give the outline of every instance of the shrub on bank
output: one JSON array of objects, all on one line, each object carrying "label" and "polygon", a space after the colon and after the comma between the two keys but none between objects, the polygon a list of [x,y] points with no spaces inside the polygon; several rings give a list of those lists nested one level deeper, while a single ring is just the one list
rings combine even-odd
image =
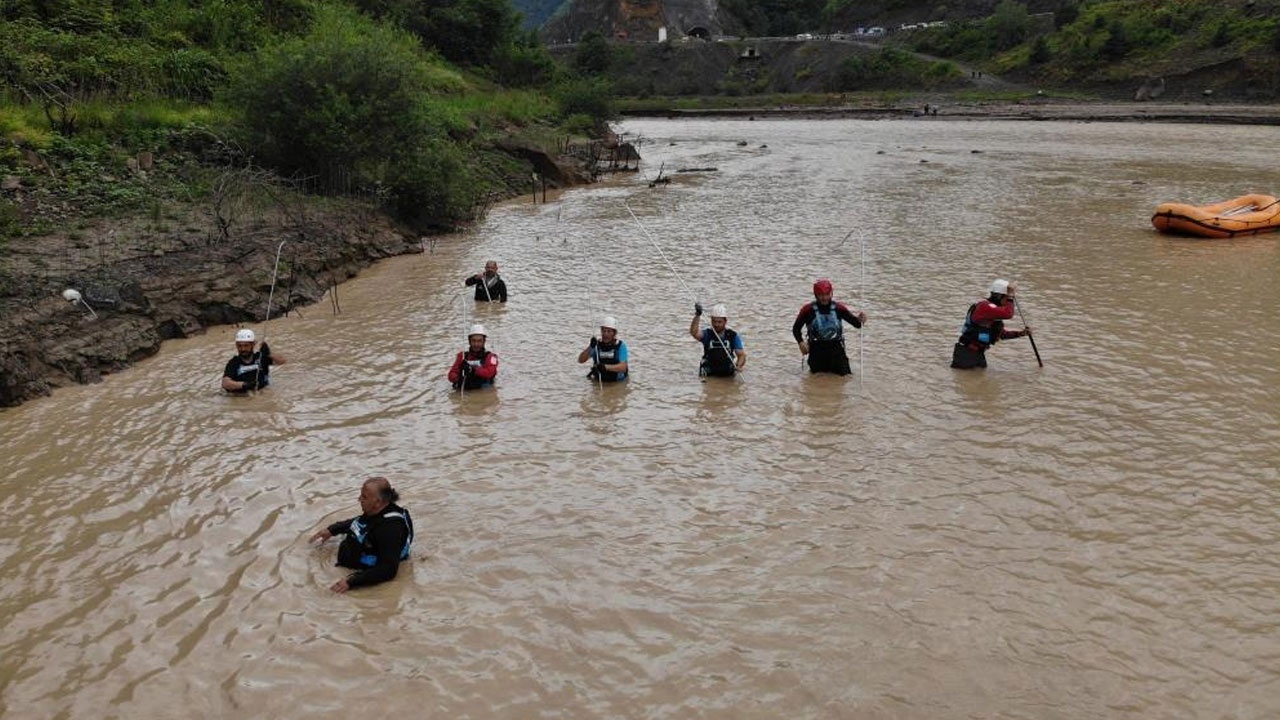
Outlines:
[{"label": "shrub on bank", "polygon": [[314,25],[306,35],[287,39],[259,52],[235,74],[226,98],[240,115],[250,146],[261,161],[283,174],[316,178],[318,187],[345,190],[391,187],[391,206],[405,218],[420,218],[424,212],[440,212],[435,224],[447,225],[471,216],[469,204],[477,195],[449,143],[447,132],[463,124],[460,118],[450,124],[447,110],[432,111],[431,97],[462,93],[468,89],[460,77],[426,58],[413,35],[377,23],[347,10],[332,7],[319,10]]}]

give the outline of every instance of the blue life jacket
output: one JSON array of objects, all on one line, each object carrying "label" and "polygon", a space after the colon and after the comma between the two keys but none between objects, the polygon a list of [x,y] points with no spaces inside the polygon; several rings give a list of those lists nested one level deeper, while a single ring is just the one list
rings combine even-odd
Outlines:
[{"label": "blue life jacket", "polygon": [[809,342],[826,342],[843,341],[843,331],[842,322],[837,313],[837,307],[834,302],[830,303],[827,311],[823,311],[815,300],[812,304],[814,314],[807,326]]},{"label": "blue life jacket", "polygon": [[[363,551],[359,558],[360,564],[366,567],[374,567],[377,562],[377,555],[371,552],[371,541],[370,528],[365,518],[361,516],[352,522],[348,531],[349,535],[359,544]],[[410,549],[414,534],[412,521],[407,510],[401,508],[397,511],[388,512],[375,516],[380,522],[394,519],[398,519],[404,522],[408,529],[408,535],[400,554],[400,561],[409,558]]]}]

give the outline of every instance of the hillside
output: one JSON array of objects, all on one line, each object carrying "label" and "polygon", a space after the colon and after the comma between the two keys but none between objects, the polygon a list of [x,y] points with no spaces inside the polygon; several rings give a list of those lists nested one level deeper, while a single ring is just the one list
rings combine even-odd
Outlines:
[{"label": "hillside", "polygon": [[[508,0],[456,0],[475,14],[427,12],[416,2],[313,3],[293,0],[264,4],[162,0],[143,4],[70,0],[58,3],[0,3],[0,338],[0,406],[16,404],[66,384],[95,380],[156,352],[162,340],[203,332],[210,325],[258,321],[316,301],[369,263],[392,254],[422,251],[431,233],[468,226],[496,200],[529,191],[532,174],[553,188],[592,180],[601,144],[590,140],[610,114],[602,92],[555,68],[549,55],[519,31]],[[64,301],[65,289],[76,289],[89,306]]]},{"label": "hillside", "polygon": [[[966,83],[936,82],[940,76],[955,75],[941,65],[912,68],[894,64],[943,61],[1039,90],[1120,99],[1221,99],[1267,103],[1280,98],[1280,0],[1186,0],[1176,3],[1099,0],[969,0],[944,4],[887,0],[825,2],[762,0],[710,0],[698,4],[698,23],[674,22],[679,2],[656,0],[570,0],[542,30],[549,42],[574,41],[596,32],[613,41],[616,55],[623,58],[610,72],[621,95],[813,91],[851,91],[896,88],[912,93],[924,87],[964,87]],[[633,75],[625,72],[626,57],[650,58],[654,54],[642,44],[656,40],[658,27],[666,27],[670,44],[681,47],[666,71],[653,72],[645,63]],[[682,44],[690,27],[708,31],[714,41],[730,35],[743,58],[729,65],[719,59],[724,50],[697,50],[693,60]],[[798,63],[795,52],[766,44],[765,38],[808,38],[811,44],[834,43],[828,47],[803,49],[814,60]],[[875,41],[873,48],[906,50],[916,55],[884,54],[867,60],[866,41]],[[878,26],[888,31],[874,38],[856,34],[858,30]],[[770,49],[751,56],[751,47]]]},{"label": "hillside", "polygon": [[540,28],[561,6],[565,4],[565,0],[512,0],[513,5],[523,18],[523,27],[530,29]]}]

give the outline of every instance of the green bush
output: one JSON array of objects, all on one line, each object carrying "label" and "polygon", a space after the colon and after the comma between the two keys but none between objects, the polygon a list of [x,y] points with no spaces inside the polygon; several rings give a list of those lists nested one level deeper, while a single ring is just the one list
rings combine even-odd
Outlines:
[{"label": "green bush", "polygon": [[387,178],[392,208],[400,218],[419,227],[449,228],[464,220],[472,218],[484,195],[482,185],[470,170],[470,165],[457,146],[438,141],[423,144],[413,151],[404,154],[391,165]]},{"label": "green bush", "polygon": [[887,47],[872,55],[848,57],[842,62],[831,90],[835,92],[843,92],[874,89],[888,89],[905,86],[938,87],[961,77],[960,69],[950,62],[930,62],[893,47]]},{"label": "green bush", "polygon": [[160,57],[157,73],[162,80],[161,90],[165,95],[175,98],[203,101],[212,100],[216,91],[226,82],[227,72],[220,60],[210,52],[199,48],[181,48],[168,53]]},{"label": "green bush", "polygon": [[577,46],[573,61],[574,67],[580,72],[587,75],[601,75],[607,72],[612,63],[612,51],[610,45],[599,32],[592,31],[585,34]]},{"label": "green bush", "polygon": [[554,81],[557,75],[557,65],[545,48],[535,42],[514,44],[496,51],[492,74],[494,79],[507,87],[520,88],[545,86]]},{"label": "green bush", "polygon": [[4,250],[4,240],[17,234],[21,224],[21,213],[17,205],[6,199],[0,199],[0,251]]},{"label": "green bush", "polygon": [[434,50],[451,62],[471,66],[491,66],[504,48],[512,44],[518,36],[518,17],[510,0],[433,0],[429,3],[418,0],[354,0],[354,5],[374,17],[392,22],[414,34],[425,46]]},{"label": "green bush", "polygon": [[566,80],[553,89],[552,94],[559,105],[561,117],[567,118],[574,115],[585,115],[591,117],[597,125],[602,125],[616,116],[611,85],[601,78]]},{"label": "green bush", "polygon": [[330,5],[320,10],[311,31],[303,37],[288,39],[257,54],[235,74],[227,96],[230,104],[239,111],[250,136],[249,141],[265,162],[286,174],[313,175],[327,181],[347,175],[353,167],[379,165],[382,160],[400,156],[406,147],[414,147],[433,135],[422,98],[429,94],[427,66],[414,37]]},{"label": "green bush", "polygon": [[598,122],[593,116],[586,114],[575,114],[567,117],[563,120],[561,124],[565,131],[573,135],[586,136],[591,136],[598,128]]}]

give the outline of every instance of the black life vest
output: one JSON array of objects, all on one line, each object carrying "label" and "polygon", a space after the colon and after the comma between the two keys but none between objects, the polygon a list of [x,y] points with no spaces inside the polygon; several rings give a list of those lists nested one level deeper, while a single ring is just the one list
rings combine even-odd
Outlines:
[{"label": "black life vest", "polygon": [[726,328],[717,339],[714,329],[703,330],[702,341],[704,348],[702,364],[707,373],[714,375],[732,375],[736,370],[734,343],[737,334],[733,329]]},{"label": "black life vest", "polygon": [[963,345],[970,346],[977,345],[983,352],[999,341],[1003,332],[1003,320],[992,320],[980,322],[973,321],[972,317],[978,303],[974,303],[969,308],[966,314],[965,322],[958,342]]},{"label": "black life vest", "polygon": [[373,552],[372,535],[373,525],[385,522],[402,522],[406,525],[408,532],[405,543],[401,549],[398,559],[403,560],[408,559],[414,534],[411,517],[406,509],[393,505],[378,515],[368,518],[362,516],[353,520],[348,530],[348,538],[339,548],[339,564],[348,567],[372,567],[376,565],[377,555]]},{"label": "black life vest", "polygon": [[[601,365],[618,363],[622,341],[616,339],[611,343],[597,342],[594,352],[594,359],[596,364]],[[606,382],[618,381],[627,377],[627,373],[601,369],[598,373],[594,368],[587,375],[593,379],[597,377]]]},{"label": "black life vest", "polygon": [[248,361],[238,354],[236,358],[239,362],[235,370],[236,374],[235,380],[246,383],[245,390],[266,388],[269,384],[269,374],[272,360],[269,348],[264,341],[260,350],[253,353]]}]

